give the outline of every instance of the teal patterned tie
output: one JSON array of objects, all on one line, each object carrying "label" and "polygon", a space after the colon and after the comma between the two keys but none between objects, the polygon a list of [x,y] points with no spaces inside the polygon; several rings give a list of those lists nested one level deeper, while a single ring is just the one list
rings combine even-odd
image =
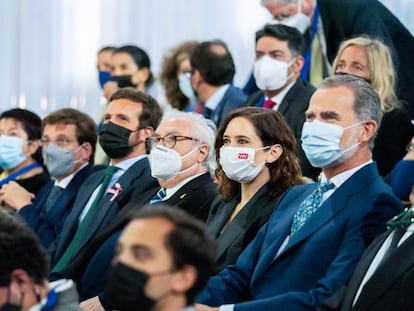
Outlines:
[{"label": "teal patterned tie", "polygon": [[163,201],[163,200],[166,196],[166,190],[165,188],[161,188],[151,199],[149,203],[150,204],[158,203],[159,202]]},{"label": "teal patterned tie", "polygon": [[329,181],[323,182],[325,183],[320,183],[318,187],[303,201],[294,216],[291,228],[291,232],[290,236],[293,236],[297,231],[301,229],[306,222],[316,211],[320,207],[321,203],[322,197],[325,192],[334,188],[334,184]]}]

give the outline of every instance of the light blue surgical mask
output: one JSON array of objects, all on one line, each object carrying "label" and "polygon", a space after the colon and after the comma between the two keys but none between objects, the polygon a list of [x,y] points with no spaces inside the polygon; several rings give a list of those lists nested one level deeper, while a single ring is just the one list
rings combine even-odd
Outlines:
[{"label": "light blue surgical mask", "polygon": [[4,135],[0,135],[0,167],[6,170],[14,168],[25,161],[27,157],[23,153],[23,147],[26,142],[25,140],[19,137],[10,136]]},{"label": "light blue surgical mask", "polygon": [[341,149],[340,145],[340,141],[343,134],[344,130],[360,125],[365,121],[360,122],[347,127],[342,127],[338,125],[324,122],[318,120],[314,120],[311,122],[305,122],[303,126],[301,139],[302,141],[302,147],[308,160],[314,167],[323,168],[328,166],[336,161],[342,162],[354,154],[352,151],[356,152],[356,147],[361,143],[357,142],[350,147],[344,150]]},{"label": "light blue surgical mask", "polygon": [[178,76],[179,88],[182,93],[190,100],[195,100],[196,98],[196,96],[192,87],[191,82],[191,73],[187,72],[186,72],[184,73],[183,73]]},{"label": "light blue surgical mask", "polygon": [[57,178],[61,177],[66,176],[71,169],[75,163],[81,162],[81,159],[74,161],[74,153],[78,151],[83,145],[79,146],[78,148],[73,151],[65,149],[59,146],[52,143],[49,143],[47,146],[43,147],[42,152],[43,158],[46,166],[51,176]]}]

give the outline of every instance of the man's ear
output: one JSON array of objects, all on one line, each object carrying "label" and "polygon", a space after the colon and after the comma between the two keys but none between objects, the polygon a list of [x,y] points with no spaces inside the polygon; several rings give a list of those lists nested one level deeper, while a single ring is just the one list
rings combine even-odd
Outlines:
[{"label": "man's ear", "polygon": [[200,163],[204,162],[206,158],[207,158],[209,153],[209,149],[207,145],[205,144],[203,144],[198,147],[199,151],[199,155],[197,160],[199,164]]},{"label": "man's ear", "polygon": [[283,148],[280,144],[276,144],[271,146],[267,155],[266,160],[267,163],[272,163],[278,160],[283,153]]},{"label": "man's ear", "polygon": [[362,133],[360,137],[360,141],[363,142],[367,142],[374,136],[377,131],[378,125],[377,127],[377,123],[373,120],[366,120],[362,125],[363,132]]},{"label": "man's ear", "polygon": [[84,142],[81,146],[80,151],[81,149],[81,156],[82,160],[89,161],[91,157],[92,153],[92,145],[88,142]]},{"label": "man's ear", "polygon": [[190,265],[186,265],[178,271],[175,276],[174,282],[172,286],[172,290],[174,293],[181,294],[185,294],[195,283],[197,279],[197,271],[195,267]]},{"label": "man's ear", "polygon": [[305,61],[302,55],[297,55],[295,59],[293,64],[294,72],[300,74],[303,68]]},{"label": "man's ear", "polygon": [[138,133],[140,132],[141,137],[144,141],[149,137],[153,135],[154,135],[154,128],[151,126],[146,126],[146,127],[141,129],[141,131],[136,132]]}]

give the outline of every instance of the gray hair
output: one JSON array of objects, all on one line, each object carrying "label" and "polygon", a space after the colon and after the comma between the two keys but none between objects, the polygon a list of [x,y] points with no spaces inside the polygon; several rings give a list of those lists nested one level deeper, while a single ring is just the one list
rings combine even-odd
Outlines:
[{"label": "gray hair", "polygon": [[208,148],[208,155],[203,163],[204,167],[209,171],[212,176],[214,176],[214,172],[217,166],[215,158],[214,150],[215,134],[217,128],[213,121],[205,118],[201,114],[190,112],[185,112],[179,111],[174,109],[164,114],[162,121],[172,120],[173,119],[190,121],[192,124],[192,137],[198,139],[202,144],[206,144]]},{"label": "gray hair", "polygon": [[[347,87],[353,91],[355,99],[354,100],[354,110],[357,116],[358,121],[374,120],[377,124],[377,130],[380,126],[381,122],[381,102],[378,93],[373,89],[371,85],[362,79],[351,75],[337,75],[324,79],[318,88],[333,88],[341,86]],[[376,134],[369,140],[369,146],[372,151]]]}]

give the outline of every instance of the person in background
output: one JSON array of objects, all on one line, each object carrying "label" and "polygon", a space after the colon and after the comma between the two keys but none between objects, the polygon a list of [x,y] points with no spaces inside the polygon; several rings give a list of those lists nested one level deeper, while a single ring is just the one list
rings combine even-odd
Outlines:
[{"label": "person in background", "polygon": [[82,311],[78,304],[78,297],[74,283],[70,280],[61,280],[48,284],[47,279],[49,265],[46,252],[36,235],[17,217],[5,211],[0,209],[0,310],[7,311],[21,310],[22,311],[44,310],[53,311]]},{"label": "person in background", "polygon": [[305,112],[308,108],[310,97],[316,91],[314,87],[300,78],[300,74],[304,64],[304,60],[302,56],[304,49],[304,42],[302,36],[299,31],[295,28],[283,25],[267,25],[256,33],[256,59],[254,65],[254,75],[260,91],[253,94],[246,101],[246,106],[256,106],[276,110],[283,116],[295,135],[298,146],[298,155],[303,175],[315,181],[316,181],[320,173],[320,169],[312,167],[301,148],[300,141],[303,124],[305,121]]},{"label": "person in background", "polygon": [[[49,175],[43,165],[43,161],[41,147],[41,120],[39,116],[28,110],[17,108],[5,111],[0,114],[0,166],[3,170],[0,176],[0,188],[11,181],[15,181],[21,186],[35,196],[40,190],[49,180]],[[1,193],[0,194],[0,202],[2,202]]]},{"label": "person in background", "polygon": [[42,133],[43,157],[47,168],[53,180],[44,185],[39,193],[32,202],[32,194],[14,182],[4,185],[0,192],[3,201],[10,207],[18,212],[19,216],[23,218],[41,239],[43,246],[47,248],[60,234],[65,220],[73,205],[77,194],[84,180],[93,172],[93,158],[97,137],[95,123],[88,115],[77,110],[69,108],[64,108],[51,113],[42,121]]},{"label": "person in background", "polygon": [[235,263],[239,255],[254,238],[261,227],[268,219],[282,193],[291,186],[302,183],[299,164],[296,157],[296,141],[292,132],[281,115],[277,112],[261,108],[251,107],[235,109],[228,115],[216,133],[215,152],[219,165],[216,171],[220,181],[218,189],[221,196],[220,199],[215,200],[206,223],[208,230],[216,239],[218,247],[217,254],[217,270],[219,271],[228,265]]},{"label": "person in background", "polygon": [[210,119],[218,126],[223,122],[227,114],[232,110],[244,106],[246,96],[242,90],[232,85],[233,79],[235,72],[235,67],[232,56],[225,43],[219,40],[201,42],[196,46],[191,56],[190,61],[192,70],[191,75],[191,81],[192,87],[200,103],[204,105],[203,113],[204,117]]},{"label": "person in background", "polygon": [[377,235],[385,230],[386,221],[402,210],[401,202],[394,196],[390,187],[383,182],[372,159],[371,151],[376,130],[381,118],[379,97],[370,85],[361,79],[348,76],[334,76],[324,80],[311,98],[302,133],[302,146],[311,163],[324,170],[320,183],[292,186],[279,200],[267,224],[263,226],[254,239],[239,257],[235,265],[228,266],[210,280],[197,301],[210,307],[201,305],[196,310],[218,310],[220,306],[241,310],[293,310],[297,311],[314,310],[332,294],[347,283],[362,253]]},{"label": "person in background", "polygon": [[195,109],[197,102],[195,94],[191,86],[191,71],[190,56],[198,43],[197,41],[186,41],[170,50],[168,54],[166,54],[163,60],[161,71],[159,77],[160,81],[164,88],[167,101],[172,108],[189,112]]},{"label": "person in background", "polygon": [[411,122],[406,112],[402,108],[395,94],[395,73],[392,59],[389,48],[379,40],[361,36],[344,41],[340,46],[338,53],[333,62],[332,70],[333,74],[350,74],[361,78],[367,81],[378,92],[381,102],[381,109],[382,117],[380,126],[375,140],[373,152],[373,159],[376,163],[381,176],[387,176],[391,171],[398,161],[404,157],[406,150],[406,146],[414,135],[414,126]]},{"label": "person in background", "polygon": [[396,89],[398,98],[407,102],[410,116],[414,120],[414,93],[411,88],[414,83],[414,57],[414,37],[406,27],[378,0],[351,0],[347,1],[327,0],[261,0],[261,4],[268,10],[273,17],[275,23],[280,23],[297,28],[303,33],[307,43],[307,49],[305,55],[305,66],[301,77],[317,87],[323,78],[330,75],[330,68],[336,55],[341,42],[347,39],[364,34],[369,36],[378,38],[388,46],[391,52],[394,63],[396,67],[398,84]]},{"label": "person in background", "polygon": [[160,96],[159,91],[159,87],[155,80],[151,70],[151,65],[149,56],[144,50],[136,46],[130,45],[126,45],[116,48],[113,52],[112,60],[111,79],[112,81],[106,83],[104,87],[104,95],[107,100],[120,88],[130,87],[147,94],[157,99]]},{"label": "person in background", "polygon": [[[130,221],[117,243],[117,254],[114,260],[110,278],[105,289],[106,294],[103,304],[105,310],[177,311],[191,311],[194,300],[198,293],[204,286],[210,276],[214,271],[215,247],[214,241],[207,233],[202,223],[196,220],[183,211],[174,207],[158,206],[149,206],[142,209],[132,216]],[[86,310],[90,310],[84,304],[80,304]]]},{"label": "person in background", "polygon": [[111,79],[112,61],[113,53],[116,48],[113,46],[104,46],[98,51],[97,56],[97,63],[98,77],[101,88],[103,89],[106,82],[109,82]]},{"label": "person in background", "polygon": [[414,136],[406,147],[407,152],[403,159],[398,162],[391,173],[391,186],[394,192],[402,201],[406,205],[408,205],[409,197],[411,191],[414,185]]}]

